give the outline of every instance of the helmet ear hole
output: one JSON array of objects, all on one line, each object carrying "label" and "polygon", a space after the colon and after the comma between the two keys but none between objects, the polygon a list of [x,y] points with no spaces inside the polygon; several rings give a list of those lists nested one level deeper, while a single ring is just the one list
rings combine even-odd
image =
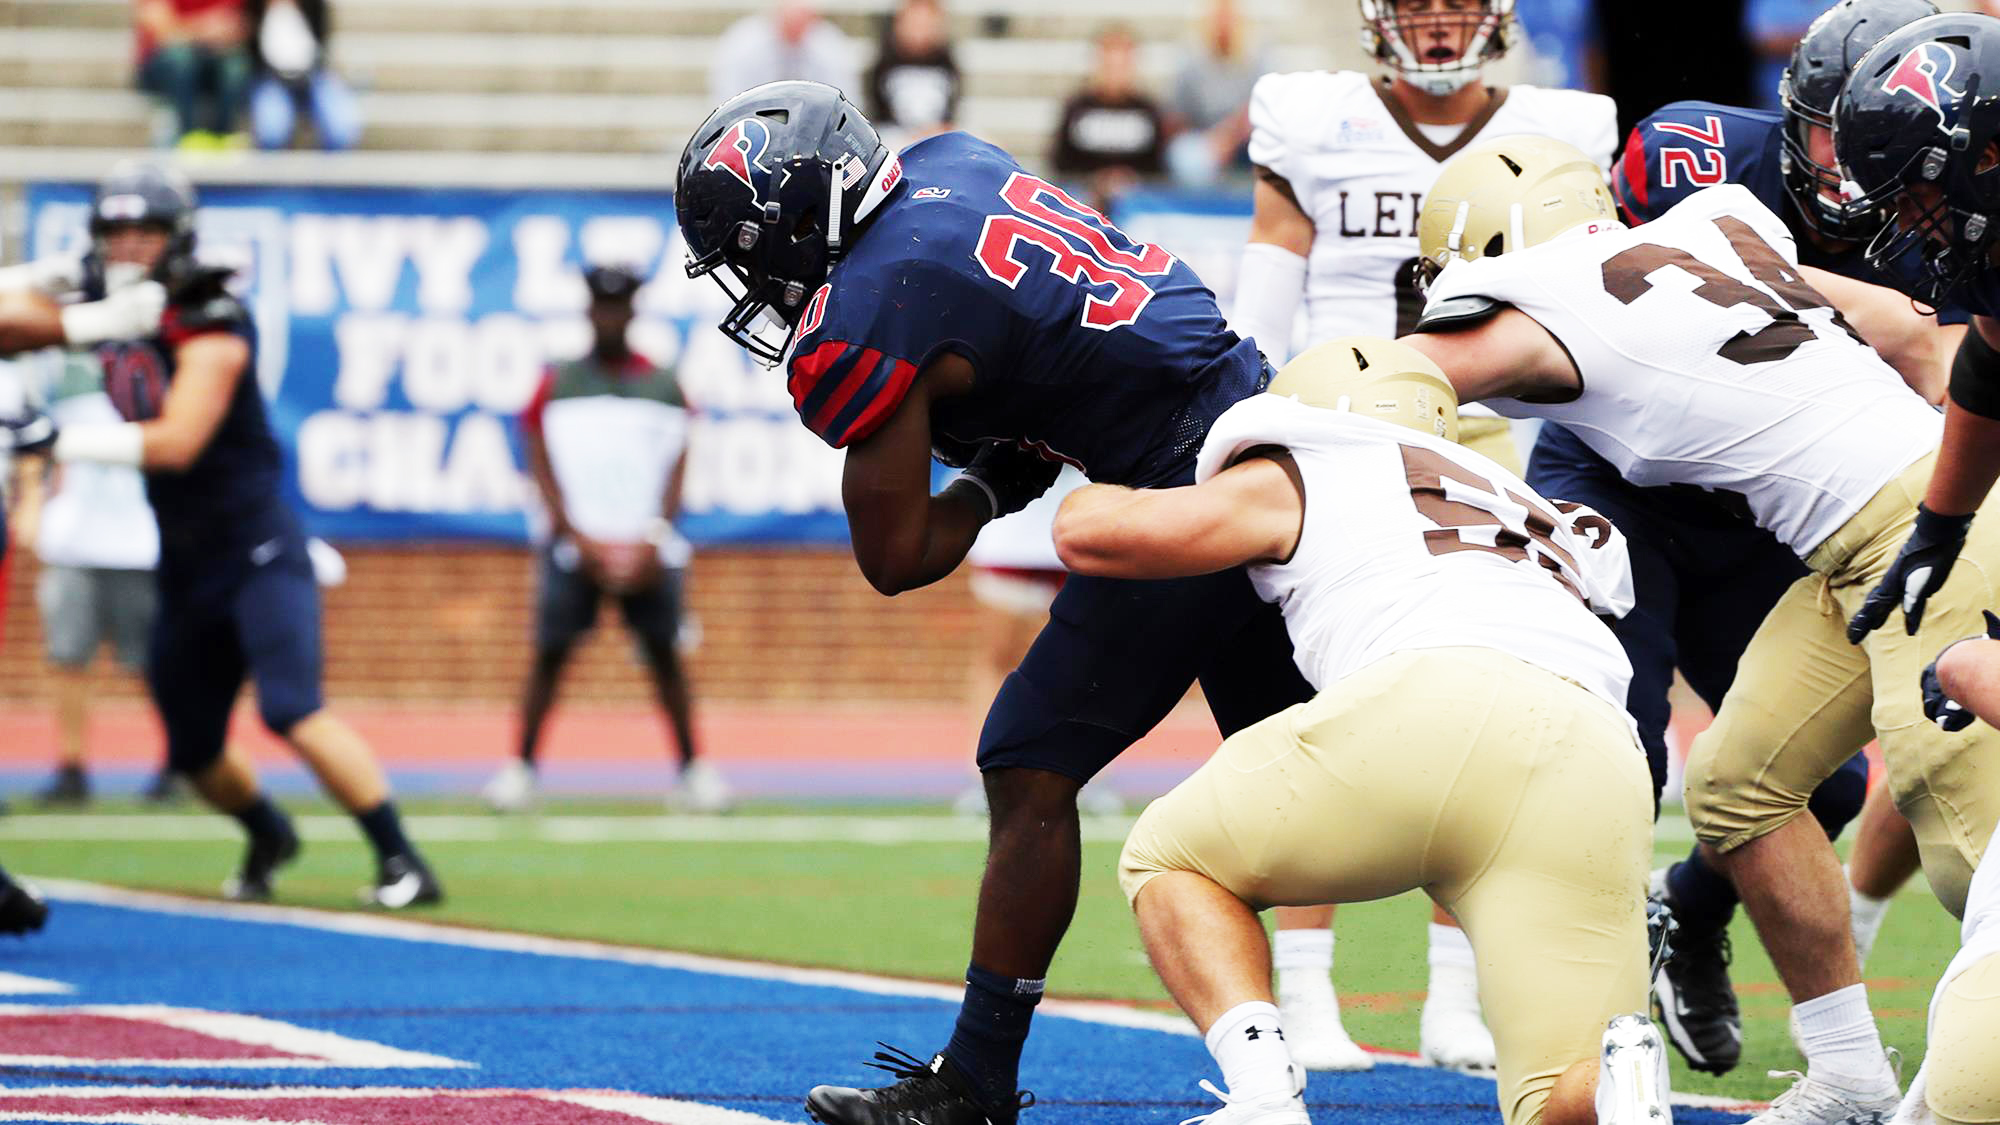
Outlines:
[{"label": "helmet ear hole", "polygon": [[1504,234],[1500,232],[1495,232],[1482,249],[1482,255],[1488,257],[1498,256],[1504,251]]}]

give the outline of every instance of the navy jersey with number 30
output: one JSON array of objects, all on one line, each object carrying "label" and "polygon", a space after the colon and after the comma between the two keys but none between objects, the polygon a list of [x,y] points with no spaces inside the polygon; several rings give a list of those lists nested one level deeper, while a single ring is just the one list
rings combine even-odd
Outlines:
[{"label": "navy jersey with number 30", "polygon": [[960,132],[921,141],[901,154],[904,179],[808,304],[786,364],[789,390],[802,421],[832,447],[845,447],[866,437],[894,413],[924,364],[947,352],[965,357],[976,373],[972,391],[934,404],[931,429],[938,444],[1014,441],[1079,466],[1094,480],[1139,486],[1185,482],[1207,428],[1229,405],[1263,388],[1265,367],[1253,344],[1229,331],[1212,294],[1188,266],[1157,246],[1135,242],[1066,192],[1029,174],[1003,151]]}]

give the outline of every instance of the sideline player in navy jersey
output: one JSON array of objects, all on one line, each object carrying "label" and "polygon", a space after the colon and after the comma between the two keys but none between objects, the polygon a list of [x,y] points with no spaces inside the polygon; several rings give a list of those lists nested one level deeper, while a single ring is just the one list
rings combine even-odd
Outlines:
[{"label": "sideline player in navy jersey", "polygon": [[[788,81],[755,88],[722,105],[692,137],[681,161],[675,205],[694,273],[715,276],[737,299],[722,330],[768,361],[781,359],[802,422],[846,456],[842,489],[857,563],[874,586],[891,595],[949,575],[987,521],[1018,510],[1048,488],[1062,463],[1076,464],[1094,480],[1140,487],[1188,484],[1207,428],[1231,404],[1263,389],[1271,375],[1253,344],[1229,332],[1213,297],[1188,267],[1161,248],[1137,243],[1056,187],[1030,175],[1002,151],[962,133],[940,134],[892,156],[860,112],[829,86]],[[1081,785],[1152,727],[1198,678],[1225,735],[1309,697],[1276,608],[1259,600],[1241,567],[1198,578],[1151,582],[1072,577],[1053,605],[1050,622],[992,704],[977,751],[991,810],[988,862],[980,893],[965,1000],[948,1047],[929,1062],[896,1051],[877,1060],[900,1081],[879,1091],[823,1086],[808,1094],[807,1110],[827,1125],[1012,1125],[1025,1096],[1015,1092],[1018,1060],[1050,961],[1074,911],[1080,866],[1076,795]],[[932,454],[966,471],[937,495],[930,491]]]},{"label": "sideline player in navy jersey", "polygon": [[[1586,504],[1611,517],[1630,539],[1639,605],[1613,626],[1635,668],[1626,706],[1639,725],[1658,787],[1666,782],[1668,691],[1676,667],[1710,708],[1718,708],[1736,673],[1738,659],[1770,609],[1806,569],[1791,550],[1733,510],[1727,499],[1689,488],[1638,488],[1566,428],[1551,423],[1541,430],[1525,477],[1537,490]],[[1795,49],[1781,85],[1782,113],[1695,102],[1670,104],[1636,125],[1612,170],[1611,185],[1621,211],[1633,226],[1655,219],[1692,193],[1722,182],[1743,184],[1788,225],[1804,263],[1864,282],[1886,281],[1861,251],[1880,218],[1840,203],[1827,126],[1841,81],[1867,48],[1896,28],[1937,11],[1928,0],[1844,0],[1817,19]],[[1674,955],[1656,982],[1663,1025],[1692,1068],[1721,1075],[1736,1067],[1741,1057],[1741,1019],[1728,971],[1731,956],[1727,928],[1739,900],[1732,885],[1699,850],[1655,876],[1654,896],[1670,904],[1680,924]],[[1899,369],[1922,392],[1941,379],[1939,350],[1953,347],[1962,328],[1940,330],[1898,294],[1871,284],[1830,293],[1874,344],[1889,336],[1906,345]],[[1809,807],[1831,838],[1862,809],[1868,778],[1867,760],[1858,752],[1816,791]]]},{"label": "sideline player in navy jersey", "polygon": [[[0,345],[10,350],[60,344],[98,343],[110,397],[127,422],[68,428],[50,442],[56,462],[79,460],[141,467],[160,527],[159,610],[149,663],[149,685],[166,727],[171,768],[188,776],[207,802],[241,821],[250,838],[244,862],[224,891],[236,899],[269,899],[275,870],[296,855],[300,843],[288,817],[265,795],[247,758],[224,749],[229,716],[246,675],[255,680],[262,721],[297,750],[331,796],[354,815],[377,854],[377,875],[367,901],[391,909],[441,900],[441,887],[405,836],[386,781],[367,742],[325,708],[321,696],[320,605],[302,530],[281,494],[282,460],[254,377],[255,329],[246,310],[222,287],[226,274],[194,263],[194,196],[184,178],[156,164],[127,161],[100,184],[90,213],[93,267],[81,271],[85,294],[101,299],[65,308],[41,293],[17,292],[0,301]],[[88,316],[78,332],[76,309],[118,303],[130,288],[162,285],[170,295],[154,326],[127,322],[123,332],[100,330]]]}]

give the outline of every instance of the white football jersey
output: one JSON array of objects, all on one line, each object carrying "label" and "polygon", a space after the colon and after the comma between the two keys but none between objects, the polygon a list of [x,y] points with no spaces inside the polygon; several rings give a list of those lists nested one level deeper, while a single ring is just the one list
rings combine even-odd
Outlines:
[{"label": "white football jersey", "polygon": [[1600,94],[1522,86],[1506,88],[1485,114],[1462,126],[1419,126],[1383,95],[1380,82],[1363,73],[1318,71],[1266,75],[1257,82],[1252,95],[1250,160],[1289,181],[1300,207],[1315,225],[1305,297],[1310,345],[1349,335],[1395,337],[1409,332],[1424,304],[1406,272],[1418,256],[1417,223],[1424,200],[1445,161],[1474,140],[1521,133],[1548,135],[1571,143],[1608,171],[1617,138],[1615,103]]},{"label": "white football jersey", "polygon": [[1508,417],[1540,417],[1563,423],[1638,486],[1684,483],[1739,495],[1756,521],[1805,558],[1903,469],[1938,446],[1943,417],[1900,378],[1799,275],[1795,242],[1783,222],[1741,184],[1702,189],[1644,227],[1572,234],[1519,252],[1449,265],[1431,286],[1431,302],[1478,295],[1512,304],[1541,324],[1566,348],[1583,380],[1581,396],[1559,405],[1492,398],[1487,404]]},{"label": "white football jersey", "polygon": [[1592,611],[1622,616],[1634,603],[1626,542],[1609,521],[1582,506],[1553,504],[1495,462],[1465,447],[1397,425],[1265,393],[1237,402],[1214,423],[1198,456],[1196,480],[1207,480],[1255,446],[1278,445],[1291,452],[1303,482],[1305,509],[1299,541],[1291,561],[1248,568],[1259,595],[1282,608],[1299,669],[1318,690],[1398,651],[1447,647],[1483,647],[1499,650],[1578,683],[1623,711],[1631,669],[1620,643]]}]

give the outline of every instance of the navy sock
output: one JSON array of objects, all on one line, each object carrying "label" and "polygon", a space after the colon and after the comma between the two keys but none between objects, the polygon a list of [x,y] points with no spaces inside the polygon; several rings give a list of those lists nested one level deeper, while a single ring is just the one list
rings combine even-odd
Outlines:
[{"label": "navy sock", "polygon": [[367,836],[379,859],[409,853],[412,849],[403,832],[398,813],[392,801],[384,800],[381,804],[364,813],[355,814],[355,819]]},{"label": "navy sock", "polygon": [[259,794],[250,805],[232,814],[253,838],[264,838],[289,834],[291,830],[289,818],[265,795]]},{"label": "navy sock", "polygon": [[1688,858],[1669,869],[1666,882],[1675,916],[1681,928],[1693,935],[1709,935],[1727,926],[1740,899],[1732,883],[1703,860],[1697,849]]},{"label": "navy sock", "polygon": [[1023,980],[992,973],[973,965],[968,967],[965,997],[952,1036],[944,1054],[973,1085],[987,1106],[1011,1106],[1015,1103],[1019,1061],[1035,1007],[1043,996],[1044,980]]}]

